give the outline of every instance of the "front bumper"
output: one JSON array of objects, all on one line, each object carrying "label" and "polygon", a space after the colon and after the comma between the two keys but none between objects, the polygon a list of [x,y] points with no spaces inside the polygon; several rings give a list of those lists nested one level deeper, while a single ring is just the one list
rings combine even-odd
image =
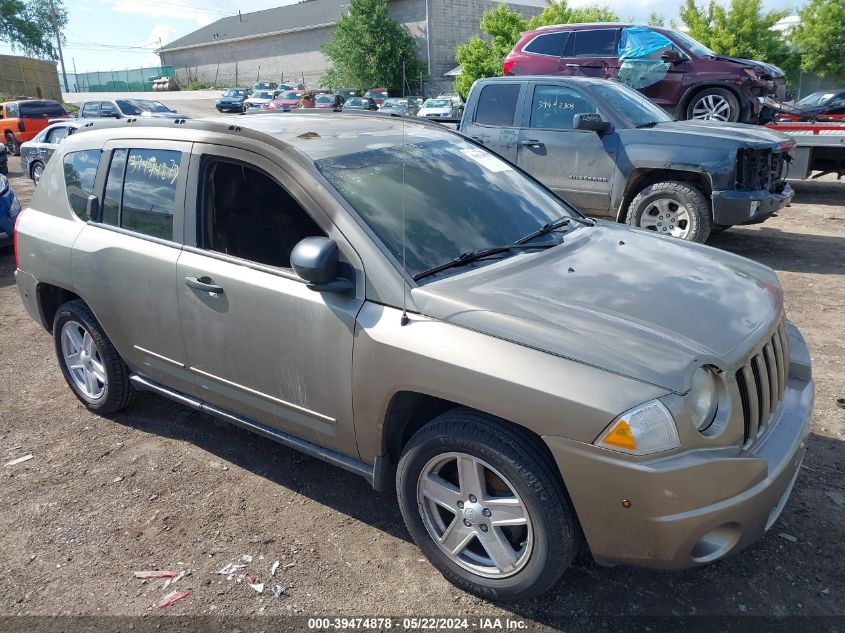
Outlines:
[{"label": "front bumper", "polygon": [[[646,461],[634,461],[616,453],[560,437],[544,437],[559,467],[593,555],[598,562],[632,564],[655,568],[680,569],[712,562],[754,543],[774,524],[784,507],[798,474],[810,425],[814,394],[806,346],[797,328],[790,324],[790,375],[781,405],[772,418],[765,433],[746,451],[737,447],[695,450]],[[623,507],[622,500],[630,501],[630,508]]]},{"label": "front bumper", "polygon": [[787,183],[781,193],[774,193],[766,190],[752,191],[738,191],[732,190],[714,191],[712,195],[713,213],[714,222],[720,225],[729,226],[758,223],[762,222],[774,213],[789,204],[794,194],[792,189]]},{"label": "front bumper", "polygon": [[219,103],[215,105],[217,109],[222,112],[227,111],[234,111],[241,112],[244,108],[243,103]]}]

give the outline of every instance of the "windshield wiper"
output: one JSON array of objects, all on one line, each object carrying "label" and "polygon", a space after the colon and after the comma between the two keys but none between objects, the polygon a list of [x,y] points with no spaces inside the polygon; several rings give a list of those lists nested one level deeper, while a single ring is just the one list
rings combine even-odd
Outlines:
[{"label": "windshield wiper", "polygon": [[638,129],[655,127],[659,122],[657,121],[649,121],[647,122],[641,123],[635,126]]},{"label": "windshield wiper", "polygon": [[417,281],[423,278],[451,268],[463,266],[484,258],[514,250],[541,248],[547,248],[558,245],[555,243],[525,244],[518,242],[509,245],[476,250],[464,253],[453,259],[423,271],[414,275],[413,279]]}]

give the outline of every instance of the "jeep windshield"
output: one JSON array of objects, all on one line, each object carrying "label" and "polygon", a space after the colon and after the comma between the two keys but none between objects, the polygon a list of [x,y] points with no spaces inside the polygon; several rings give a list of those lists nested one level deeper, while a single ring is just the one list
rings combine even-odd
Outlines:
[{"label": "jeep windshield", "polygon": [[[495,248],[497,258],[509,257],[525,251],[521,248],[501,249],[565,217],[581,220],[582,216],[541,186],[492,153],[444,132],[407,126],[405,147],[394,138],[379,139],[365,149],[314,161],[317,168],[373,231],[397,260],[402,262],[403,244],[403,206],[404,210],[406,272],[413,277],[465,255]],[[534,241],[538,246],[558,244],[560,238],[553,232],[546,232]],[[467,267],[484,265],[496,259],[482,258],[467,261]],[[443,274],[456,270],[450,266]]]},{"label": "jeep windshield", "polygon": [[116,102],[121,112],[127,115],[140,115],[146,112],[151,113],[172,113],[173,111],[158,101],[150,100],[117,100]]}]

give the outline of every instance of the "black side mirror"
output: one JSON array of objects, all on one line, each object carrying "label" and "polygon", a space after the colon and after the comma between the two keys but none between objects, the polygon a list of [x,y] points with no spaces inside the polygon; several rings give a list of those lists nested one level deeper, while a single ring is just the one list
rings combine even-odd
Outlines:
[{"label": "black side mirror", "polygon": [[307,237],[296,244],[291,253],[290,259],[292,267],[298,276],[307,282],[307,287],[318,292],[326,292],[341,293],[354,289],[351,280],[339,276],[340,268],[338,247],[334,241],[323,237]]},{"label": "black side mirror", "polygon": [[90,221],[101,222],[99,198],[95,195],[88,195],[86,202],[86,214]]},{"label": "black side mirror", "polygon": [[661,60],[665,63],[678,63],[682,62],[686,60],[685,56],[681,54],[678,50],[674,49],[668,49],[661,54]]},{"label": "black side mirror", "polygon": [[579,113],[574,115],[573,120],[573,129],[591,131],[601,134],[611,130],[612,126],[609,122],[604,120],[600,114],[594,113]]}]

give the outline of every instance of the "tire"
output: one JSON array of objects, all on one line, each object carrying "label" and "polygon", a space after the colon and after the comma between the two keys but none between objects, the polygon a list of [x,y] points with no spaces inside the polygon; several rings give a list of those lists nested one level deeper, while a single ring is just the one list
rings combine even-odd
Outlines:
[{"label": "tire", "polygon": [[702,192],[690,183],[673,181],[655,183],[644,188],[631,200],[626,216],[626,222],[631,226],[653,231],[659,234],[676,237],[690,241],[705,243],[711,232],[712,223],[710,203]]},{"label": "tire", "polygon": [[693,96],[687,106],[686,113],[686,119],[709,120],[728,122],[738,122],[742,114],[739,101],[735,94],[726,89],[714,87],[705,89]]},{"label": "tire", "polygon": [[8,131],[5,135],[5,144],[9,155],[18,156],[20,151],[19,146],[13,133]]},{"label": "tire", "polygon": [[[419,548],[446,579],[461,589],[490,600],[516,600],[538,596],[553,587],[574,558],[580,538],[580,532],[575,515],[556,467],[539,439],[498,419],[467,409],[454,409],[438,416],[414,435],[405,447],[397,469],[397,497],[406,526]],[[446,506],[436,503],[422,493],[420,486],[446,480],[446,486],[435,489],[445,491]],[[462,485],[465,477],[457,475],[458,463],[474,466],[463,472],[484,472],[480,486]],[[435,539],[449,535],[459,538],[456,554],[447,552]],[[499,545],[499,560],[507,561],[506,565],[496,566],[491,550],[481,540]],[[495,527],[496,516],[526,523],[507,527]],[[496,493],[509,497],[512,503],[506,504]],[[479,496],[470,494],[471,489],[479,491]]]},{"label": "tire", "polygon": [[[69,386],[78,399],[91,411],[104,415],[114,413],[130,405],[136,393],[129,379],[129,369],[121,358],[87,305],[79,299],[64,303],[57,311],[53,323],[54,344],[60,368]],[[96,388],[87,393],[85,385],[87,381],[79,379],[80,375],[90,373],[81,369],[71,369],[65,350],[72,351],[70,337],[66,332],[74,329],[84,343],[76,349],[87,348],[91,352],[90,359],[104,380],[96,379]],[[86,337],[90,337],[93,347],[84,345],[90,340]],[[101,393],[96,393],[100,388],[102,384]]]},{"label": "tire", "polygon": [[30,176],[33,182],[37,184],[40,180],[43,173],[44,168],[44,164],[39,161],[34,161],[30,169]]}]

